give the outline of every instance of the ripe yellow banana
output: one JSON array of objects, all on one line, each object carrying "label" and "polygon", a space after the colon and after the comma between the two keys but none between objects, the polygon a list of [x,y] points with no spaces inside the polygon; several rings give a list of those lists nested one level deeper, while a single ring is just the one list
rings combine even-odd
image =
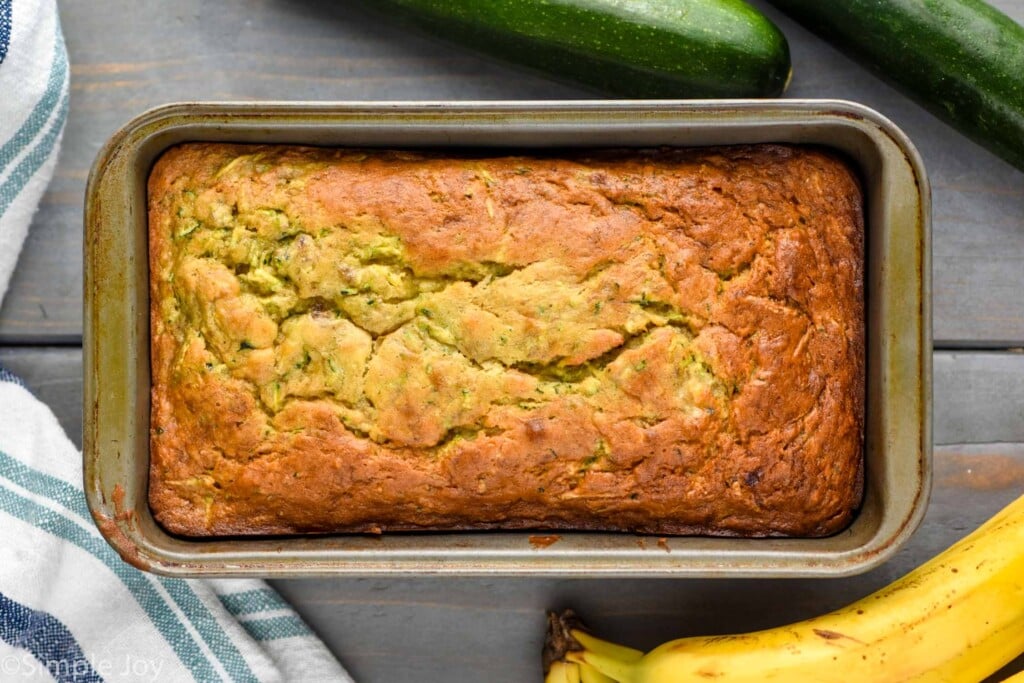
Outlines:
[{"label": "ripe yellow banana", "polygon": [[546,683],[583,680],[592,670],[617,683],[677,683],[706,680],[722,683],[804,682],[825,683],[871,682],[878,683],[941,681],[977,683],[1024,652],[1024,496],[1020,497],[967,537],[894,583],[863,599],[827,615],[786,626],[740,635],[684,638],[666,643],[646,654],[595,638],[576,626],[572,618],[554,618],[549,635],[561,628],[557,656],[546,652],[546,661],[562,664],[550,667]]}]

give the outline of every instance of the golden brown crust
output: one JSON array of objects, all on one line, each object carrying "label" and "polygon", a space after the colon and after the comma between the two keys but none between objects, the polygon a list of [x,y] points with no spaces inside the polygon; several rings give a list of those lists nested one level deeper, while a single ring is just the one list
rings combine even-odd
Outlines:
[{"label": "golden brown crust", "polygon": [[149,181],[153,385],[150,504],[158,521],[172,532],[190,536],[470,528],[608,529],[670,534],[819,536],[847,526],[861,497],[864,370],[861,197],[858,182],[843,162],[821,150],[781,146],[595,153],[577,157],[456,158],[425,154],[196,143],[171,148],[156,164]]}]

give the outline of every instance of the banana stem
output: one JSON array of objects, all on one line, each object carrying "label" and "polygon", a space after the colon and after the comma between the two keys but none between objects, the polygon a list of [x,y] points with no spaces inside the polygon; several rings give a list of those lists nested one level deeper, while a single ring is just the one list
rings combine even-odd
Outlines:
[{"label": "banana stem", "polygon": [[553,668],[562,668],[553,666],[558,663],[565,663],[567,653],[574,650],[582,650],[582,645],[573,638],[571,631],[575,628],[580,628],[582,624],[571,608],[560,613],[548,612],[547,617],[548,625],[542,655],[543,670],[547,675]]},{"label": "banana stem", "polygon": [[545,683],[561,683],[566,672],[574,666],[574,675],[578,675],[584,683],[630,683],[634,677],[632,664],[643,658],[643,652],[596,638],[587,632],[579,619],[572,610],[566,610],[560,614],[548,612],[548,627],[542,658],[546,674]]}]

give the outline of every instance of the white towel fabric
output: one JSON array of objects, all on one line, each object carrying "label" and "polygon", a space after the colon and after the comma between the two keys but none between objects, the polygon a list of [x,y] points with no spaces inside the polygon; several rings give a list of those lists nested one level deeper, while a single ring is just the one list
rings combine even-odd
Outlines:
[{"label": "white towel fabric", "polygon": [[58,144],[66,116],[68,103],[68,63],[56,10],[52,2],[33,0],[0,0],[0,301],[5,292],[33,213],[54,170]]},{"label": "white towel fabric", "polygon": [[[0,681],[52,681],[77,683],[163,681],[333,682],[351,680],[322,643],[274,590],[256,580],[194,580],[168,579],[141,572],[123,562],[100,535],[87,510],[82,490],[81,455],[66,437],[50,410],[36,399],[15,377],[0,367]],[[68,102],[68,64],[54,0],[0,0],[0,301],[32,216],[53,169]]]}]

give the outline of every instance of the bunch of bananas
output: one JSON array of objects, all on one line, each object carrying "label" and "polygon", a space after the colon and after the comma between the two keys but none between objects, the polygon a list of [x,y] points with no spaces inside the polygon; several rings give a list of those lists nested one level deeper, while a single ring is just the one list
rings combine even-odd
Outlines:
[{"label": "bunch of bananas", "polygon": [[[740,635],[686,638],[665,643],[648,653],[604,641],[584,631],[571,612],[550,616],[545,658],[546,683],[680,683],[704,680],[726,683],[870,681],[876,683],[912,681],[948,681],[978,683],[1024,652],[1024,499],[1023,495],[967,537],[897,581],[862,600],[828,614],[786,626]],[[1010,679],[1024,681],[1024,673]]]}]

